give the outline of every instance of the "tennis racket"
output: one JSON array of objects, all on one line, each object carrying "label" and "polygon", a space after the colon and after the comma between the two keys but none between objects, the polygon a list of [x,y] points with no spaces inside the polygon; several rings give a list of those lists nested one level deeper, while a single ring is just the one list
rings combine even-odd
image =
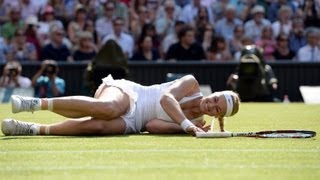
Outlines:
[{"label": "tennis racket", "polygon": [[197,138],[218,138],[237,137],[247,137],[266,138],[309,138],[314,137],[316,136],[316,132],[307,130],[270,130],[272,131],[268,131],[248,132],[241,132],[237,133],[227,132],[197,132],[196,135]]}]

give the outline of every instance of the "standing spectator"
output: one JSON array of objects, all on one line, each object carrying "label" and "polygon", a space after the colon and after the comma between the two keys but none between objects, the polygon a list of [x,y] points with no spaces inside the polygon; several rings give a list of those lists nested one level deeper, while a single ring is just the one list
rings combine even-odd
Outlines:
[{"label": "standing spectator", "polygon": [[232,60],[232,56],[228,48],[228,46],[226,40],[222,37],[216,37],[213,41],[212,45],[211,45],[207,51],[207,60],[212,61],[225,61]]},{"label": "standing spectator", "polygon": [[77,48],[73,54],[73,59],[76,61],[91,60],[95,57],[97,49],[94,44],[93,41],[93,36],[90,32],[86,31],[82,31],[84,32],[80,32],[77,34],[78,38],[78,43]]},{"label": "standing spectator", "polygon": [[273,54],[276,48],[276,43],[273,37],[273,33],[272,28],[271,26],[265,26],[262,30],[261,38],[257,41],[256,40],[256,44],[257,46],[262,48],[263,50],[263,54],[264,60],[269,61],[274,60]]},{"label": "standing spectator", "polygon": [[104,16],[100,18],[96,21],[96,26],[95,24],[97,34],[98,36],[99,41],[103,41],[101,40],[113,32],[113,28],[112,21],[113,21],[115,8],[113,3],[108,1],[108,2],[105,3],[103,7],[104,7]]},{"label": "standing spectator", "polygon": [[320,2],[315,0],[305,0],[303,5],[302,8],[305,24],[306,28],[307,27],[313,26],[320,27]]},{"label": "standing spectator", "polygon": [[42,47],[43,47],[49,38],[50,28],[50,26],[54,26],[53,25],[61,27],[59,28],[64,28],[63,23],[55,18],[55,14],[54,10],[52,6],[46,5],[48,6],[43,7],[43,8],[41,11],[41,20],[38,25],[39,25],[38,30],[37,28],[37,33],[39,41],[40,42]]},{"label": "standing spectator", "polygon": [[46,59],[50,59],[58,61],[73,61],[71,56],[70,51],[67,46],[63,43],[63,39],[65,34],[63,30],[63,29],[56,25],[55,25],[50,28],[50,42],[42,48],[42,53],[41,51],[42,56],[42,60]]},{"label": "standing spectator", "polygon": [[86,10],[83,5],[79,4],[78,3],[75,9],[75,15],[74,20],[69,23],[68,25],[67,34],[69,38],[74,45],[77,43],[77,39],[76,38],[78,33],[84,30],[84,27],[87,19]]},{"label": "standing spectator", "polygon": [[[200,8],[202,7],[201,5],[201,1],[199,0],[192,0],[192,2],[191,3],[184,6],[182,10],[180,15],[179,20],[183,21],[187,24],[195,24],[195,17],[196,17],[198,13]],[[208,7],[204,7],[207,9],[209,21],[211,24],[213,21],[212,13]]]},{"label": "standing spectator", "polygon": [[117,44],[121,47],[124,54],[129,58],[131,58],[133,54],[134,46],[134,41],[131,35],[127,34],[128,33],[123,32],[124,22],[120,17],[118,17],[113,20],[113,29],[114,29],[113,33],[112,33],[108,35],[103,39],[102,44],[104,44],[109,40],[111,39],[117,42]]},{"label": "standing spectator", "polygon": [[4,67],[2,76],[0,78],[0,87],[12,88],[16,88],[20,87],[23,88],[27,88],[31,87],[31,81],[29,78],[22,76],[21,75],[22,71],[22,67],[20,63],[16,61],[8,61]]},{"label": "standing spectator", "polygon": [[292,15],[292,11],[290,7],[288,6],[283,6],[279,9],[278,14],[278,20],[273,23],[272,22],[272,26],[274,37],[278,37],[279,35],[285,33],[283,34],[289,35],[290,32],[292,28],[292,23],[291,19]]},{"label": "standing spectator", "polygon": [[34,45],[36,49],[37,55],[37,61],[41,56],[41,47],[40,43],[38,39],[37,33],[38,23],[38,18],[35,16],[28,16],[25,22],[27,27],[26,28],[25,33],[26,37],[26,41]]},{"label": "standing spectator", "polygon": [[245,31],[245,35],[249,37],[255,41],[259,39],[261,37],[261,33],[262,29],[266,26],[270,26],[271,25],[270,21],[264,18],[265,11],[263,6],[259,5],[255,5],[251,11],[252,16],[253,14],[253,19],[248,21],[244,24]]},{"label": "standing spectator", "polygon": [[295,53],[289,49],[288,38],[289,37],[285,34],[280,34],[277,38],[277,47],[274,52],[273,55],[276,61],[281,60],[291,60],[295,57]]},{"label": "standing spectator", "polygon": [[3,25],[1,28],[1,36],[5,38],[8,43],[10,43],[11,39],[13,38],[14,34],[18,28],[19,29],[20,29],[24,27],[24,23],[23,22],[20,18],[21,18],[20,11],[21,10],[17,7],[12,7],[9,11],[9,21],[4,24]]},{"label": "standing spectator", "polygon": [[65,91],[65,81],[57,75],[59,71],[58,65],[56,61],[52,60],[46,60],[42,62],[41,67],[33,77],[32,80],[32,85],[35,89],[36,93],[36,97],[43,98],[49,98],[56,97],[64,95]]},{"label": "standing spectator", "polygon": [[37,58],[37,54],[35,46],[33,44],[26,41],[26,37],[25,33],[23,29],[19,29],[17,30],[16,31],[14,37],[12,41],[8,47],[8,51],[7,60],[11,60],[22,61],[35,61],[39,58]]},{"label": "standing spectator", "polygon": [[307,43],[308,44],[299,49],[299,50],[297,54],[297,60],[301,62],[320,62],[320,50],[319,46],[320,40],[320,32],[319,28],[311,27],[310,28],[306,30]]},{"label": "standing spectator", "polygon": [[182,28],[178,34],[179,42],[175,44],[171,45],[166,55],[166,60],[204,60],[205,58],[204,49],[203,51],[202,47],[194,42],[195,38],[195,34],[194,30],[191,27],[187,26],[183,28]]},{"label": "standing spectator", "polygon": [[174,1],[170,0],[166,0],[164,5],[163,5],[165,13],[165,15],[161,17],[158,17],[155,23],[156,29],[157,34],[161,36],[159,37],[164,37],[168,34],[174,33],[174,26],[176,18],[175,15],[175,6]]},{"label": "standing spectator", "polygon": [[240,20],[235,17],[236,10],[235,12],[235,7],[231,5],[226,6],[225,17],[219,20],[216,24],[216,32],[218,36],[222,36],[224,39],[228,41],[233,38],[234,34],[233,34],[235,26],[241,25],[243,24],[241,20]]},{"label": "standing spectator", "polygon": [[244,37],[245,32],[244,31],[244,27],[241,25],[239,25],[234,28],[234,33],[233,33],[234,35],[232,39],[230,39],[228,44],[229,46],[230,53],[233,55],[237,52],[242,50],[243,49],[242,42],[241,42],[243,37]]},{"label": "standing spectator", "polygon": [[293,4],[291,0],[275,0],[274,2],[273,0],[268,8],[267,17],[272,23],[276,21],[278,16],[278,12],[281,7],[284,6],[289,6],[287,7],[291,8],[292,12],[294,13],[296,12],[296,8],[294,4]]},{"label": "standing spectator", "polygon": [[307,44],[307,40],[304,34],[304,24],[303,19],[299,18],[297,18],[293,20],[292,25],[292,29],[289,35],[289,46],[290,50],[294,52],[298,52],[299,49]]},{"label": "standing spectator", "polygon": [[138,43],[139,43],[139,47],[137,52],[136,52],[132,58],[132,60],[137,61],[154,61],[159,59],[160,58],[159,53],[157,49],[153,48],[152,37],[147,35],[142,37],[141,38]]},{"label": "standing spectator", "polygon": [[178,33],[182,28],[184,26],[184,22],[182,21],[176,21],[175,24],[175,29],[174,33],[169,34],[165,36],[162,42],[162,50],[163,52],[162,53],[164,57],[165,55],[166,54],[168,50],[171,45],[177,43],[178,41]]}]

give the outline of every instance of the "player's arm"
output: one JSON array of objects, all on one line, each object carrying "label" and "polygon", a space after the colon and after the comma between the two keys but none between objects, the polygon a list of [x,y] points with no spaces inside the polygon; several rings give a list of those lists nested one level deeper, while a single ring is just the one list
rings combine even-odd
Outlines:
[{"label": "player's arm", "polygon": [[167,90],[163,95],[161,98],[160,103],[165,112],[167,113],[172,120],[178,124],[188,133],[194,134],[197,129],[186,117],[183,112],[178,101],[180,101],[183,97],[191,95],[196,92],[200,91],[199,85],[196,79],[191,75],[187,75],[175,81]]},{"label": "player's arm", "polygon": [[[180,134],[185,133],[181,126],[176,123],[172,122],[168,122],[161,119],[153,119],[146,124],[146,129],[149,133],[154,134]],[[193,124],[198,127],[204,130],[204,131],[208,131],[209,130],[209,126],[203,126],[205,125],[205,121],[192,121]]]},{"label": "player's arm", "polygon": [[153,119],[146,124],[146,129],[149,133],[154,134],[180,134],[185,133],[182,128],[178,124],[171,122],[164,121],[160,119]]}]

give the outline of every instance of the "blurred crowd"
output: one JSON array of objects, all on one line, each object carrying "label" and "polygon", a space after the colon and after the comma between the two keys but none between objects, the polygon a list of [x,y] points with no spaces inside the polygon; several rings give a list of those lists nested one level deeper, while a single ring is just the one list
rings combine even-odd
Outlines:
[{"label": "blurred crowd", "polygon": [[164,61],[185,60],[228,61],[239,61],[240,51],[243,46],[254,44],[262,48],[265,61],[291,60],[304,61],[320,61],[320,0],[314,0],[0,0],[0,62],[17,61],[42,61],[47,59],[71,62],[89,60],[93,58],[101,47],[110,39],[115,40],[128,58],[133,61],[153,61],[160,60]]}]

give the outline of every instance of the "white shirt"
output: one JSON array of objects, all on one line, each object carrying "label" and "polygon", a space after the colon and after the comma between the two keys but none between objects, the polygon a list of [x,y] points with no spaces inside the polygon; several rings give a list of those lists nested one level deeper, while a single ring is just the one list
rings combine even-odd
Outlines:
[{"label": "white shirt", "polygon": [[244,24],[245,34],[245,35],[253,39],[254,41],[254,42],[260,39],[262,30],[265,26],[270,26],[271,24],[269,20],[265,19],[263,19],[260,25],[256,24],[256,23],[253,19],[248,21]]},{"label": "white shirt", "polygon": [[302,47],[298,50],[297,57],[296,56],[297,60],[297,61],[302,62],[320,62],[320,51],[319,47],[314,47],[314,49],[311,49],[313,48],[309,45],[307,45]]},{"label": "white shirt", "polygon": [[102,44],[105,44],[107,41],[111,39],[116,41],[118,45],[122,48],[122,51],[127,54],[128,54],[128,58],[131,58],[133,54],[134,46],[134,42],[133,38],[129,34],[123,33],[122,32],[119,38],[113,33],[112,33],[103,38]]},{"label": "white shirt", "polygon": [[96,22],[95,28],[98,36],[101,40],[105,37],[113,32],[113,30],[112,19],[108,19],[107,17],[103,17],[99,18]]},{"label": "white shirt", "polygon": [[282,32],[286,34],[286,35],[290,35],[289,34],[292,28],[292,25],[291,20],[289,23],[285,24],[283,24],[281,25],[279,21],[275,21],[277,22],[272,23],[273,36],[276,38],[280,34],[281,30],[282,27]]},{"label": "white shirt", "polygon": [[[31,87],[31,80],[29,78],[21,76],[16,77],[18,78],[18,84],[20,85],[19,87],[23,88],[27,88]],[[7,87],[12,88],[17,87],[15,83],[12,81],[8,84],[6,83],[10,80],[9,79],[8,77],[4,77],[2,76],[0,79],[2,82],[3,78],[5,78],[6,86]]]}]

